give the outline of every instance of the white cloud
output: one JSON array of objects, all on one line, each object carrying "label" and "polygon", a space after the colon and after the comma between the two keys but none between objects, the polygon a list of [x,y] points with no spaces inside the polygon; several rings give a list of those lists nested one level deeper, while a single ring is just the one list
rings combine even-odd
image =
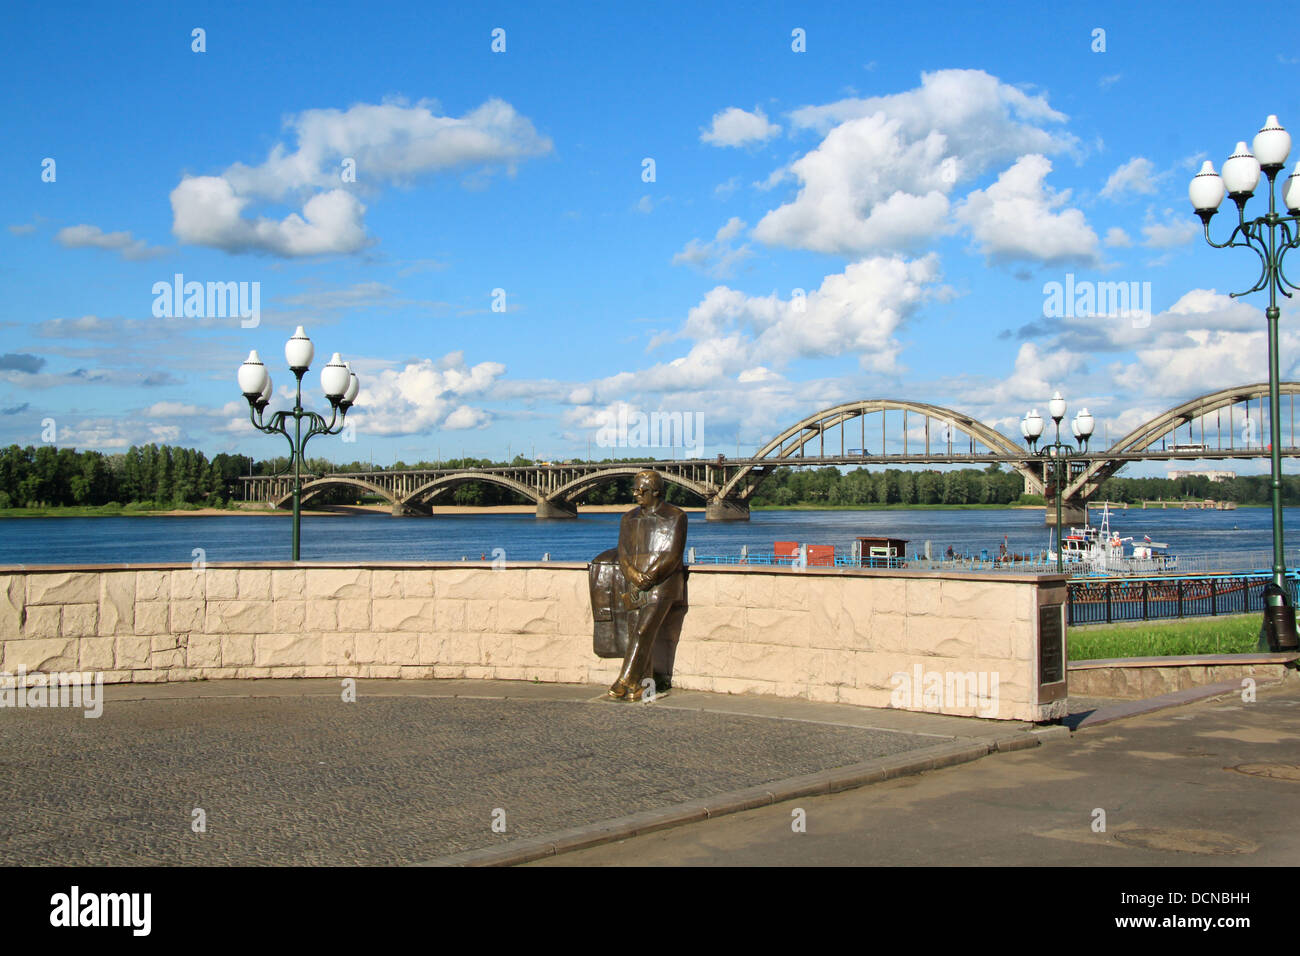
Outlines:
[{"label": "white cloud", "polygon": [[721,278],[731,275],[735,265],[754,254],[747,243],[735,247],[731,241],[745,228],[746,223],[738,217],[732,217],[717,232],[713,240],[690,239],[682,250],[674,255],[672,264],[687,264],[701,269],[710,275]]},{"label": "white cloud", "polygon": [[751,113],[733,106],[714,115],[709,130],[701,130],[700,141],[721,147],[738,147],[751,143],[764,142],[782,133],[780,125],[771,123],[760,108]]},{"label": "white cloud", "polygon": [[753,296],[720,284],[690,311],[680,331],[673,337],[689,339],[693,343],[685,355],[635,372],[627,371],[593,383],[581,398],[598,402],[623,398],[635,392],[665,392],[699,390],[743,383],[769,383],[778,378],[773,371],[797,359],[857,355],[861,368],[885,375],[899,372],[897,360],[901,347],[895,334],[920,305],[938,292],[939,273],[936,256],[910,261],[900,257],[875,257],[849,265],[844,272],[826,276],[820,287],[803,296]]},{"label": "white cloud", "polygon": [[150,247],[145,240],[134,238],[129,231],[106,233],[94,225],[83,224],[63,228],[55,236],[56,241],[67,248],[97,248],[120,253],[124,259],[131,261],[143,261],[167,254],[167,249],[160,247]]},{"label": "white cloud", "polygon": [[1132,246],[1132,241],[1128,234],[1121,227],[1110,227],[1107,232],[1103,241],[1105,245],[1109,247],[1124,248]]},{"label": "white cloud", "polygon": [[1110,175],[1101,191],[1102,196],[1111,199],[1120,199],[1127,193],[1150,194],[1156,192],[1156,176],[1152,162],[1144,157],[1134,157],[1119,167]]},{"label": "white cloud", "polygon": [[1165,209],[1165,222],[1155,222],[1148,213],[1148,221],[1141,227],[1144,238],[1143,245],[1152,248],[1170,248],[1190,243],[1200,235],[1202,227],[1197,219],[1190,214],[1180,215],[1169,209]]},{"label": "white cloud", "polygon": [[1049,264],[1097,264],[1099,239],[1079,209],[1062,207],[1069,201],[1070,190],[1055,191],[1044,183],[1052,163],[1042,155],[1032,154],[1020,158],[985,190],[975,190],[957,206],[956,215],[970,230],[981,250],[992,261],[1028,260]]},{"label": "white cloud", "polygon": [[[260,252],[287,257],[353,253],[369,244],[363,221],[365,206],[341,184],[345,162],[354,163],[357,191],[375,191],[382,185],[409,183],[420,176],[459,167],[513,166],[520,160],[549,152],[553,145],[507,103],[495,98],[461,117],[439,116],[435,102],[358,104],[345,111],[334,109],[307,110],[287,122],[298,143],[294,151],[277,142],[264,163],[255,167],[236,162],[218,176],[186,176],[172,192],[173,232],[181,242],[216,247],[233,253]],[[256,200],[283,203],[302,201],[301,211],[279,219],[263,216],[247,218],[244,210]]]},{"label": "white cloud", "polygon": [[921,87],[891,96],[844,100],[824,106],[802,108],[791,113],[793,126],[825,132],[822,143],[788,167],[802,184],[795,200],[768,213],[756,226],[754,236],[765,243],[845,254],[912,248],[951,229],[948,195],[957,183],[971,179],[997,163],[1028,152],[1049,153],[1075,149],[1078,143],[1072,135],[1051,133],[1040,126],[1064,122],[1065,116],[1051,109],[1043,97],[1032,97],[980,70],[946,70],[923,74]]},{"label": "white cloud", "polygon": [[381,435],[419,434],[438,429],[459,429],[481,427],[491,421],[491,415],[483,409],[467,405],[465,399],[485,396],[505,371],[505,366],[496,362],[482,362],[472,367],[466,366],[462,352],[452,352],[437,361],[426,359],[410,363],[399,369],[387,369],[364,379],[354,415],[358,431]]}]

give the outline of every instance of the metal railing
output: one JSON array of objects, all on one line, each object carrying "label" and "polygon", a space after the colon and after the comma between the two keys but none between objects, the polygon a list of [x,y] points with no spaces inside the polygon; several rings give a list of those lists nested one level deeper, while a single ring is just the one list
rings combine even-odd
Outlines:
[{"label": "metal railing", "polygon": [[[1078,625],[1263,612],[1264,606],[1264,589],[1272,579],[1267,572],[1249,573],[1186,577],[1161,577],[1072,580],[1067,585],[1068,624]],[[1300,581],[1296,573],[1288,573],[1287,579],[1293,602],[1296,598]]]}]

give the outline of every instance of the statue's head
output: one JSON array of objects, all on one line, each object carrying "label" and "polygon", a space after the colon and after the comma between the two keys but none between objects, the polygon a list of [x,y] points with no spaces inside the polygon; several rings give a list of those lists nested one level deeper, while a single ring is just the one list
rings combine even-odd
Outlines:
[{"label": "statue's head", "polygon": [[644,470],[636,474],[633,483],[633,498],[642,507],[648,507],[662,500],[664,495],[664,484],[662,476],[653,470]]}]

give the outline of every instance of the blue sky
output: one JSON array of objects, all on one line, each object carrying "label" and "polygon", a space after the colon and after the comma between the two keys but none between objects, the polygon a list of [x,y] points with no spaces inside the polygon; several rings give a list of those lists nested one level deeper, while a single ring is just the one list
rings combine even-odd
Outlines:
[{"label": "blue sky", "polygon": [[[1261,4],[1251,60],[1234,59],[1215,4],[959,4],[846,10],[839,4],[523,5],[187,4],[30,5],[12,12],[1,40],[6,146],[1,155],[0,441],[35,445],[52,418],[61,444],[112,451],[153,440],[268,457],[282,448],[253,430],[234,382],[237,365],[256,348],[284,390],[283,340],[301,323],[317,346],[306,390],[319,407],[319,367],[337,350],[362,377],[354,443],[318,439],[311,453],[344,461],[527,454],[553,459],[602,453],[597,437],[621,409],[699,415],[705,455],[749,450],[809,412],[854,398],[897,397],[953,407],[1017,435],[1017,419],[1060,387],[1074,409],[1086,404],[1112,438],[1179,401],[1219,387],[1265,380],[1263,295],[1227,300],[1256,279],[1251,253],[1207,248],[1185,192],[1203,158],[1219,167],[1238,140],[1250,141],[1269,113],[1300,129],[1300,56],[1284,43],[1290,7]],[[257,282],[260,310],[255,328],[235,317],[155,316],[155,282]],[[1045,284],[1072,281],[1150,284],[1149,317],[1045,315]],[[1283,376],[1296,377],[1295,307],[1283,304]]]}]

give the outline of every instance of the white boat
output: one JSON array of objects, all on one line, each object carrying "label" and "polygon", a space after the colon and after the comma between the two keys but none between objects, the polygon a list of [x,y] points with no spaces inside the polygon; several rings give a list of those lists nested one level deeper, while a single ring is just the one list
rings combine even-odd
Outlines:
[{"label": "white boat", "polygon": [[[1177,569],[1177,557],[1168,553],[1168,544],[1153,541],[1145,535],[1141,543],[1136,543],[1132,537],[1122,537],[1110,528],[1108,504],[1103,509],[1101,526],[1071,527],[1062,539],[1062,562],[1073,574],[1105,574],[1172,571]],[[1055,562],[1057,558],[1055,542],[1049,548],[1049,561]],[[1129,551],[1124,550],[1126,545],[1131,545]]]}]

